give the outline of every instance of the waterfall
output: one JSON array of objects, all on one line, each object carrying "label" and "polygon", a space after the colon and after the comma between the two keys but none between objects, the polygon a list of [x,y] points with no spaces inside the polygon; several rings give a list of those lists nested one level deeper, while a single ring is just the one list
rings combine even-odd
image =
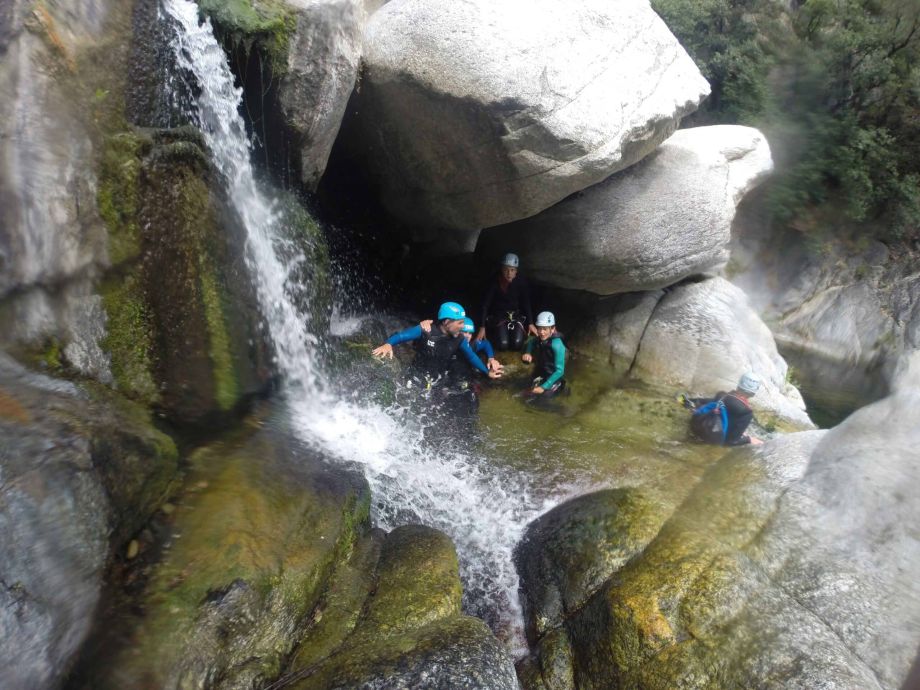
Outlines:
[{"label": "waterfall", "polygon": [[385,529],[419,521],[449,534],[457,546],[465,592],[464,609],[487,620],[517,654],[524,651],[517,577],[511,554],[526,525],[549,506],[529,490],[524,477],[498,471],[484,458],[448,440],[437,445],[424,438],[424,422],[400,407],[384,408],[355,398],[329,381],[315,357],[316,338],[309,332],[310,316],[299,311],[292,296],[298,289],[295,279],[298,257],[290,261],[291,248],[281,234],[277,205],[257,181],[250,162],[251,150],[241,113],[242,89],[236,87],[225,55],[215,39],[209,20],[200,23],[197,5],[187,0],[163,0],[163,12],[174,28],[171,41],[180,70],[195,80],[197,97],[188,114],[201,128],[215,164],[224,177],[229,197],[246,226],[247,259],[269,334],[277,351],[277,367],[284,380],[283,398],[293,432],[339,461],[360,463],[372,489],[374,521]]}]

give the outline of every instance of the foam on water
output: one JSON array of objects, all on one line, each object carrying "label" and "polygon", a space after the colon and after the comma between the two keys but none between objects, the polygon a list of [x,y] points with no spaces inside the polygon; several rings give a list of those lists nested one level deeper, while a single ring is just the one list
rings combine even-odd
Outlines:
[{"label": "foam on water", "polygon": [[471,444],[462,449],[455,439],[437,443],[425,438],[425,423],[408,410],[397,406],[386,408],[354,400],[342,392],[324,374],[316,358],[316,339],[310,331],[311,316],[298,309],[297,262],[305,260],[284,237],[277,203],[259,183],[251,165],[251,148],[240,112],[242,96],[208,20],[200,23],[197,5],[187,0],[163,0],[162,17],[173,29],[172,44],[181,76],[198,86],[187,91],[198,94],[188,114],[199,125],[234,206],[245,224],[247,235],[247,260],[259,297],[267,331],[276,349],[276,365],[284,380],[284,397],[292,430],[339,461],[361,464],[373,492],[373,518],[384,530],[419,521],[448,533],[457,546],[465,592],[465,610],[485,618],[517,654],[524,651],[517,577],[511,554],[526,525],[555,501],[539,497],[522,474],[498,469]]}]

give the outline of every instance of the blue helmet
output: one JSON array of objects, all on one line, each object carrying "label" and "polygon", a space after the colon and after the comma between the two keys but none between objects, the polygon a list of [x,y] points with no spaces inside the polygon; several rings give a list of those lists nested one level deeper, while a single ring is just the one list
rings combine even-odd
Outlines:
[{"label": "blue helmet", "polygon": [[437,320],[449,319],[453,320],[462,319],[466,316],[464,308],[459,304],[455,302],[445,302],[440,307],[437,316]]},{"label": "blue helmet", "polygon": [[474,333],[475,331],[474,323],[472,319],[468,317],[464,317],[464,323],[461,329],[461,332],[466,333]]}]

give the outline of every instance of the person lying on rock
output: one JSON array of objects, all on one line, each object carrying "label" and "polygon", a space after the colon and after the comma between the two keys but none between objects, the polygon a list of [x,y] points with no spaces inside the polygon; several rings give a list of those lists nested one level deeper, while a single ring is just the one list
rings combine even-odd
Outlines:
[{"label": "person lying on rock", "polygon": [[489,338],[500,351],[512,350],[521,351],[527,333],[536,335],[531,304],[530,286],[522,277],[518,276],[519,258],[516,254],[508,253],[503,258],[499,273],[490,284],[483,301],[481,326],[476,336],[477,342]]},{"label": "person lying on rock", "polygon": [[564,390],[566,384],[564,379],[566,351],[561,334],[556,331],[554,314],[545,310],[538,315],[536,321],[536,337],[531,336],[527,341],[522,359],[526,363],[534,363],[533,378],[531,393],[547,398],[554,396]]},{"label": "person lying on rock", "polygon": [[762,383],[757,373],[749,372],[742,375],[735,389],[729,392],[720,391],[713,397],[690,398],[685,395],[680,396],[686,407],[694,410],[691,419],[691,432],[705,442],[728,446],[735,446],[748,444],[759,445],[763,443],[760,439],[745,433],[754,416],[748,399],[757,393]]},{"label": "person lying on rock", "polygon": [[471,366],[491,378],[500,378],[501,372],[488,369],[473,351],[467,339],[462,336],[461,332],[466,314],[462,306],[455,302],[444,302],[439,309],[436,323],[427,333],[418,325],[390,336],[386,342],[372,351],[373,356],[380,358],[393,358],[393,346],[412,341],[416,351],[411,373],[412,377],[423,383],[427,390],[447,384],[452,357],[460,352]]}]

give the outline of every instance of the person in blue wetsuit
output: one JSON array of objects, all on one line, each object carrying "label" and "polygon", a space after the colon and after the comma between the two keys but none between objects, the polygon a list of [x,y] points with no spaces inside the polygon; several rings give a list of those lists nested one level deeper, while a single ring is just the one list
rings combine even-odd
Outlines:
[{"label": "person in blue wetsuit", "polygon": [[[459,351],[452,356],[449,366],[445,396],[454,410],[472,415],[478,411],[480,386],[473,379],[473,369],[468,361],[460,356]],[[471,318],[465,317],[460,332],[477,355],[485,354],[488,371],[501,373],[503,368],[500,362],[494,357],[494,351],[488,340],[475,341],[471,339],[475,331],[475,327]],[[426,320],[419,324],[423,331],[427,333],[431,330],[434,321]]]},{"label": "person in blue wetsuit", "polygon": [[470,365],[490,378],[500,378],[500,371],[490,371],[473,351],[468,341],[461,333],[465,312],[462,306],[454,302],[446,302],[440,306],[436,323],[427,333],[418,325],[390,336],[386,342],[372,351],[373,355],[380,358],[393,358],[393,346],[412,341],[416,350],[415,358],[412,365],[413,375],[429,387],[446,384],[452,358],[459,353],[463,356]]},{"label": "person in blue wetsuit", "polygon": [[[491,371],[503,372],[503,366],[495,357],[494,349],[488,340],[473,340],[473,335],[476,331],[474,323],[471,318],[465,317],[460,331],[476,355],[485,355],[487,368]],[[472,370],[467,362],[462,360],[455,354],[452,358],[449,374],[452,382],[469,381]],[[430,332],[434,320],[423,320],[419,325],[425,333]]]},{"label": "person in blue wetsuit", "polygon": [[564,379],[566,351],[560,334],[556,331],[554,314],[545,311],[538,314],[536,321],[537,337],[530,337],[527,341],[522,359],[525,363],[534,363],[533,380],[531,393],[543,397],[551,397],[563,391],[566,384]]},{"label": "person in blue wetsuit", "polygon": [[759,445],[764,442],[758,438],[745,433],[754,418],[749,399],[757,393],[761,386],[761,379],[755,372],[748,372],[742,375],[736,388],[729,392],[719,391],[714,397],[690,397],[685,394],[681,396],[684,405],[690,409],[707,413],[707,405],[713,408],[713,403],[721,403],[725,413],[723,418],[719,409],[714,408],[706,414],[695,414],[691,419],[691,431],[702,440],[720,445],[733,446],[750,444]]}]

